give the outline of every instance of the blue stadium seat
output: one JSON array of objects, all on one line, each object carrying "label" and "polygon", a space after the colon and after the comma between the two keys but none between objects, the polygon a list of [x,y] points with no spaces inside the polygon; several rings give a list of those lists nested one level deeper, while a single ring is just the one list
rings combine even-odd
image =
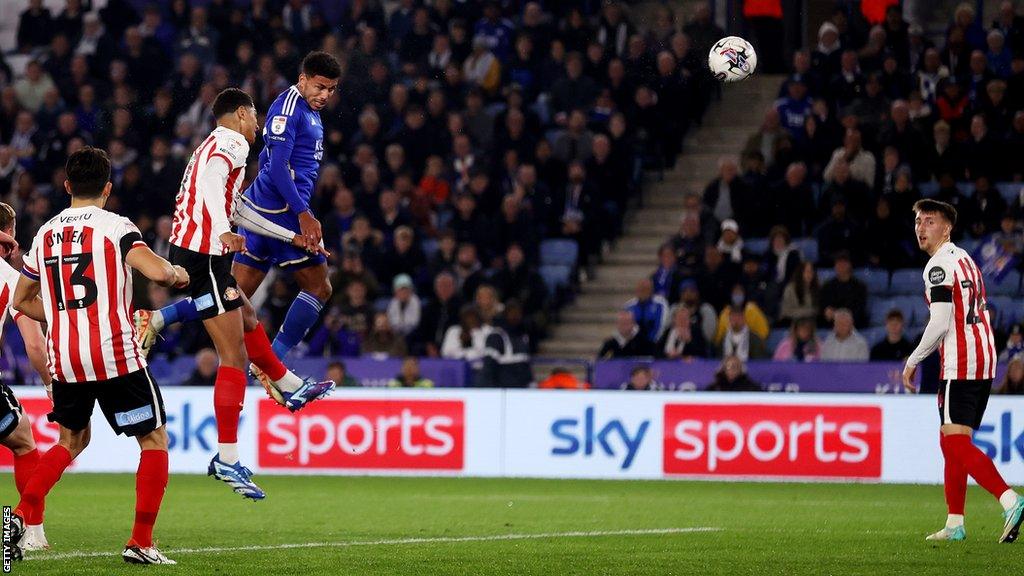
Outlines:
[{"label": "blue stadium seat", "polygon": [[928,198],[937,196],[939,189],[939,184],[933,181],[931,182],[924,182],[919,185],[919,190],[922,196],[923,197]]},{"label": "blue stadium seat", "polygon": [[1024,187],[1021,183],[1015,182],[1001,182],[996,184],[996,188],[1009,205],[1015,204],[1020,196],[1021,192]]},{"label": "blue stadium seat", "polygon": [[994,323],[999,327],[1005,329],[1012,324],[1023,320],[1021,308],[1021,304],[1016,298],[1008,296],[993,296],[989,295],[987,299],[990,313]]},{"label": "blue stadium seat", "polygon": [[874,326],[860,330],[860,332],[868,342],[870,348],[886,337],[886,330],[884,326]]},{"label": "blue stadium seat", "polygon": [[801,253],[805,261],[813,262],[817,262],[819,254],[817,238],[800,238],[794,239],[794,243]]},{"label": "blue stadium seat", "polygon": [[506,110],[507,106],[506,102],[497,102],[486,105],[484,109],[487,114],[493,118],[495,118]]},{"label": "blue stadium seat", "polygon": [[869,300],[868,310],[869,314],[869,321],[871,326],[884,326],[886,314],[896,306],[894,299],[878,298],[874,298]]},{"label": "blue stadium seat", "polygon": [[766,341],[766,345],[769,355],[774,354],[774,352],[779,343],[789,334],[789,329],[785,328],[779,328],[777,329],[772,329]]},{"label": "blue stadium seat", "polygon": [[557,265],[543,265],[539,267],[539,272],[550,295],[554,296],[558,293],[558,289],[564,287],[568,287],[569,285],[572,268],[569,266]]},{"label": "blue stadium seat", "polygon": [[819,286],[823,285],[830,280],[836,276],[835,272],[833,268],[816,268],[816,275],[818,280]]},{"label": "blue stadium seat", "polygon": [[752,238],[750,239],[744,239],[744,250],[752,254],[760,256],[766,254],[769,248],[769,240],[766,238]]},{"label": "blue stadium seat", "polygon": [[1000,282],[990,278],[985,278],[985,286],[988,294],[993,295],[1000,295],[1011,296],[1019,293],[1021,282],[1021,272],[1012,269]]},{"label": "blue stadium seat", "polygon": [[893,294],[904,294],[923,293],[924,287],[920,269],[899,269],[892,272],[889,291]]},{"label": "blue stadium seat", "polygon": [[980,244],[979,240],[971,238],[963,238],[956,242],[958,246],[970,254],[973,254]]},{"label": "blue stadium seat", "polygon": [[575,240],[561,239],[549,239],[541,242],[540,247],[540,260],[542,265],[559,265],[571,268],[575,266],[578,258],[578,246]]},{"label": "blue stadium seat", "polygon": [[889,288],[889,273],[886,269],[872,268],[863,268],[854,270],[854,276],[866,284],[870,294],[884,294],[888,292]]},{"label": "blue stadium seat", "polygon": [[432,238],[428,238],[421,241],[420,246],[424,254],[428,260],[437,253],[438,249],[438,241]]},{"label": "blue stadium seat", "polygon": [[893,307],[897,308],[903,312],[906,326],[922,326],[926,325],[929,317],[929,312],[922,291],[921,295],[915,296],[909,295],[903,296],[899,296],[893,299]]}]

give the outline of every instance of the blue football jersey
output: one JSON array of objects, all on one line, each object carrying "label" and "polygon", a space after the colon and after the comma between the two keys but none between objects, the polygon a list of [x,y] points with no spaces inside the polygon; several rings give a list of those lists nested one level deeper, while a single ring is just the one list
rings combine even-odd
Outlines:
[{"label": "blue football jersey", "polygon": [[297,87],[293,85],[277,97],[268,109],[262,133],[265,145],[259,156],[259,173],[245,194],[259,207],[267,211],[290,212],[295,215],[307,210],[316,183],[323,154],[323,127],[319,112],[313,110],[301,95]]}]

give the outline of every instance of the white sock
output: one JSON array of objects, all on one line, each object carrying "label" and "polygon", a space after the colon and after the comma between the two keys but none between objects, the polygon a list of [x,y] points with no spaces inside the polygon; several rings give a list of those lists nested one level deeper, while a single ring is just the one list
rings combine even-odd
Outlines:
[{"label": "white sock", "polygon": [[287,392],[294,392],[300,388],[305,382],[291,371],[289,369],[284,376],[280,380],[275,381],[275,385],[281,390]]},{"label": "white sock", "polygon": [[945,527],[949,529],[964,525],[964,515],[954,514],[948,514],[947,519]]},{"label": "white sock", "polygon": [[164,319],[162,314],[159,310],[155,310],[151,312],[151,317],[150,324],[155,331],[160,332],[164,327]]},{"label": "white sock", "polygon": [[999,502],[1003,507],[1005,512],[1011,509],[1016,505],[1018,498],[1017,493],[1011,489],[1007,489],[999,498]]},{"label": "white sock", "polygon": [[231,465],[238,463],[239,459],[238,452],[237,443],[219,443],[218,448],[219,458],[223,463]]}]

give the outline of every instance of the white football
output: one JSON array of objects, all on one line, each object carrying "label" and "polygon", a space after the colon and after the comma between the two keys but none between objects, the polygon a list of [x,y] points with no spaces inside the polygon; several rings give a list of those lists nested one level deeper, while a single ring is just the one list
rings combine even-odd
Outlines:
[{"label": "white football", "polygon": [[711,71],[717,80],[725,82],[733,82],[742,80],[754,73],[757,63],[757,55],[752,45],[742,37],[730,36],[721,39],[714,44],[710,51],[708,58],[708,64]]}]

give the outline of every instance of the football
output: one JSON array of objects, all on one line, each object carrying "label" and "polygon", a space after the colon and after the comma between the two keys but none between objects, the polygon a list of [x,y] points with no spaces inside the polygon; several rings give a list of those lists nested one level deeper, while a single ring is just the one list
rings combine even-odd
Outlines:
[{"label": "football", "polygon": [[714,44],[709,53],[708,64],[712,73],[717,80],[725,82],[733,82],[745,79],[754,73],[757,63],[757,55],[752,45],[742,37],[730,36],[721,39]]}]

